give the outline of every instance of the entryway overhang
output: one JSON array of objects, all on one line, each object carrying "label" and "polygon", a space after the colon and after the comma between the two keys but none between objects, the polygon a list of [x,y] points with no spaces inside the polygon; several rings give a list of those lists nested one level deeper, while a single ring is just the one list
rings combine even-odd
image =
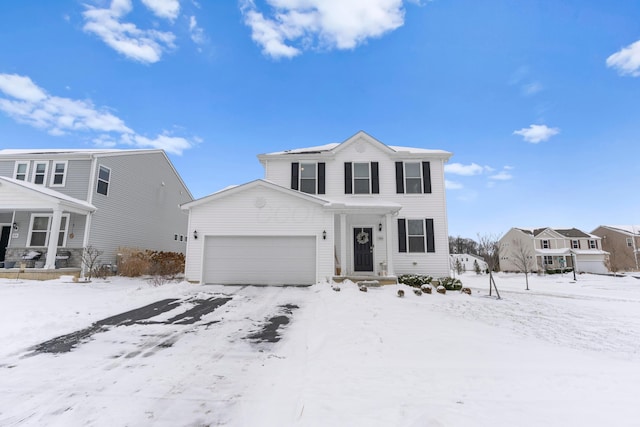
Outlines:
[{"label": "entryway overhang", "polygon": [[[354,224],[348,226],[349,218],[357,218],[365,223],[359,225],[370,227],[360,230],[365,232],[369,230],[378,234],[383,245],[385,257],[381,262],[386,267],[378,270],[378,274],[392,277],[395,281],[393,259],[392,232],[394,224],[394,216],[397,216],[402,207],[401,205],[393,202],[362,198],[363,199],[349,200],[329,201],[322,207],[326,210],[334,213],[336,220],[336,233],[335,237],[336,249],[336,275],[337,279],[363,274],[356,267],[355,262],[349,262],[348,257],[352,240],[352,228]],[[368,274],[376,275],[375,268]]]},{"label": "entryway overhang", "polygon": [[[0,211],[13,212],[14,218],[16,211],[52,212],[51,231],[59,233],[61,229],[61,218],[63,213],[73,213],[87,216],[96,211],[96,207],[85,201],[77,199],[44,186],[7,177],[0,176]],[[54,256],[48,256],[44,269],[55,269],[55,261],[57,250],[57,239],[49,239],[47,253]]]}]

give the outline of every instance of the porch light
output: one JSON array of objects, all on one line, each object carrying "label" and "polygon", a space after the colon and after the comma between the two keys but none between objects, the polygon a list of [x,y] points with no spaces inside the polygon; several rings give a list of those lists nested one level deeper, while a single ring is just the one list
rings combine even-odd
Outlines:
[{"label": "porch light", "polygon": [[17,231],[19,228],[19,227],[18,223],[14,222],[12,225],[13,229]]},{"label": "porch light", "polygon": [[326,240],[327,233],[325,229],[322,233],[322,236],[323,240]]},{"label": "porch light", "polygon": [[378,225],[378,229],[381,233],[382,229],[382,223],[379,223]]},{"label": "porch light", "polygon": [[197,239],[198,238],[198,234],[197,230],[194,230],[193,235],[194,239]]}]

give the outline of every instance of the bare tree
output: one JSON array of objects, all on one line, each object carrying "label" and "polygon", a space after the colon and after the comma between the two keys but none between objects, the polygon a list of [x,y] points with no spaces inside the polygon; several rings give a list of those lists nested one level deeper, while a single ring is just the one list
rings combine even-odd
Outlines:
[{"label": "bare tree", "polygon": [[494,288],[498,299],[501,299],[492,274],[499,262],[500,249],[499,236],[488,234],[482,235],[478,234],[479,250],[481,256],[483,257],[489,268],[489,295],[492,295],[492,288]]},{"label": "bare tree", "polygon": [[525,274],[526,290],[529,290],[528,280],[528,276],[532,271],[535,267],[535,258],[530,247],[525,246],[520,240],[514,240],[512,245],[513,249],[508,253],[511,257],[511,261],[517,269],[521,272]]},{"label": "bare tree", "polygon": [[82,253],[82,264],[84,268],[84,273],[86,276],[86,280],[90,281],[95,270],[97,265],[98,259],[102,254],[103,252],[90,245],[85,247]]}]

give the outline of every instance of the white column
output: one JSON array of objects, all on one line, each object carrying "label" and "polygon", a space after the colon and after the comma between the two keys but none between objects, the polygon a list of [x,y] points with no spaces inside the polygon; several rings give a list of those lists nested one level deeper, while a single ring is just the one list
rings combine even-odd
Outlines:
[{"label": "white column", "polygon": [[385,231],[386,246],[387,258],[387,275],[391,276],[395,276],[393,261],[393,248],[394,246],[392,229],[393,231],[393,219],[391,214],[387,213],[385,216],[385,224],[386,222]]},{"label": "white column", "polygon": [[57,251],[57,244],[59,236],[61,223],[62,212],[60,208],[56,207],[53,212],[53,215],[51,220],[49,238],[45,268],[48,269],[55,269],[55,262]]},{"label": "white column", "polygon": [[340,257],[341,275],[346,275],[348,270],[347,269],[347,238],[348,234],[346,228],[346,214],[341,212],[340,217]]}]

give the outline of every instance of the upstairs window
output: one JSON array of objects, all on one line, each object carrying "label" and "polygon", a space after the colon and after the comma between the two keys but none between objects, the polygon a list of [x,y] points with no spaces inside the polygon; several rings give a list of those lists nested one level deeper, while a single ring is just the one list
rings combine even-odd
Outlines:
[{"label": "upstairs window", "polygon": [[423,193],[427,194],[432,192],[431,185],[430,162],[396,162],[396,193],[401,194],[418,194]]},{"label": "upstairs window", "polygon": [[589,240],[589,248],[592,249],[597,249],[597,245],[596,240]]},{"label": "upstairs window", "polygon": [[294,162],[291,166],[291,188],[303,192],[310,194],[325,194],[325,163],[314,163],[308,162],[302,163]]},{"label": "upstairs window", "polygon": [[345,190],[345,194],[379,194],[379,181],[378,162],[364,163],[355,163],[347,162],[344,164]]},{"label": "upstairs window", "polygon": [[27,162],[17,162],[15,166],[15,170],[14,175],[15,179],[18,180],[26,181],[28,176],[29,170],[29,163]]},{"label": "upstairs window", "polygon": [[571,247],[574,249],[578,249],[580,248],[580,244],[579,240],[571,240]]},{"label": "upstairs window", "polygon": [[65,184],[66,178],[67,162],[53,162],[53,171],[51,179],[51,186],[64,186]]},{"label": "upstairs window", "polygon": [[[38,214],[32,216],[28,239],[30,247],[48,247],[51,230],[52,214]],[[69,219],[69,214],[64,214],[61,218],[60,230],[57,237],[57,246],[62,247],[66,245],[66,238]]]},{"label": "upstairs window", "polygon": [[542,239],[541,244],[542,249],[549,249],[550,247],[550,241],[548,240],[543,240]]},{"label": "upstairs window", "polygon": [[97,187],[97,193],[105,195],[108,195],[108,191],[110,182],[110,169],[104,166],[100,165],[99,168]]},{"label": "upstairs window", "polygon": [[46,175],[47,174],[48,162],[36,162],[35,165],[33,183],[41,185],[45,183]]},{"label": "upstairs window", "polygon": [[633,243],[632,238],[626,238],[626,243],[628,247],[633,247]]}]

